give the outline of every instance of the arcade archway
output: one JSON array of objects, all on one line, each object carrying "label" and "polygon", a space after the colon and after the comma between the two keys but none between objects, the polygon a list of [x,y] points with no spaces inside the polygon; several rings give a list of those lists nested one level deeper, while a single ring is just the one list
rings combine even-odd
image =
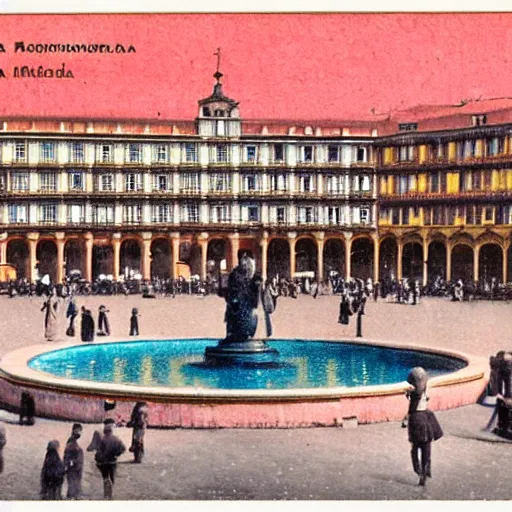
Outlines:
[{"label": "arcade archway", "polygon": [[120,273],[126,277],[124,278],[132,278],[134,275],[142,273],[141,249],[139,244],[136,240],[130,239],[122,242],[120,250]]},{"label": "arcade archway", "polygon": [[414,280],[422,280],[423,272],[423,249],[422,245],[416,242],[409,242],[404,245],[402,257],[402,273],[404,278],[408,278]]},{"label": "arcade archway", "polygon": [[339,239],[328,239],[325,243],[323,251],[324,267],[324,276],[322,276],[326,282],[331,272],[336,272],[341,276],[345,276],[345,246],[343,241]]},{"label": "arcade archway", "polygon": [[397,276],[397,253],[398,251],[396,239],[392,237],[387,237],[380,243],[379,258],[379,273],[381,281],[394,280]]},{"label": "arcade archway", "polygon": [[[210,275],[217,276],[219,275],[221,271],[227,271],[228,245],[227,240],[218,238],[217,239],[213,239],[208,242],[207,255],[207,270]],[[234,267],[239,263],[236,261]]]},{"label": "arcade archway", "polygon": [[490,283],[493,278],[499,281],[503,280],[503,253],[501,247],[494,243],[488,243],[480,246],[479,257],[479,280],[482,282],[486,282]]},{"label": "arcade archway", "polygon": [[18,279],[26,278],[30,279],[29,256],[29,251],[26,241],[19,239],[8,241],[7,250],[7,262],[15,267]]},{"label": "arcade archway", "polygon": [[151,278],[169,279],[171,275],[171,254],[169,241],[161,238],[152,241],[151,247]]},{"label": "arcade archway", "polygon": [[428,249],[427,265],[428,273],[428,281],[431,282],[436,280],[437,278],[446,279],[446,271],[447,253],[445,244],[440,241],[434,241],[429,244]]},{"label": "arcade archway", "polygon": [[308,238],[302,238],[297,241],[295,245],[295,267],[296,273],[313,272],[316,276],[317,268],[317,247],[315,242]]},{"label": "arcade archway", "polygon": [[85,260],[84,256],[85,252],[84,243],[76,239],[71,239],[66,242],[64,249],[64,253],[65,275],[69,275],[74,271],[79,271],[83,277],[84,276],[85,270],[84,266]]},{"label": "arcade archway", "polygon": [[92,276],[93,280],[97,279],[101,275],[113,275],[113,250],[112,246],[108,245],[93,245],[92,264]]},{"label": "arcade archway", "polygon": [[267,276],[269,280],[277,276],[286,278],[290,278],[290,253],[289,244],[286,239],[276,238],[270,241],[267,251]]},{"label": "arcade archway", "polygon": [[473,248],[465,244],[459,244],[452,248],[451,261],[451,276],[452,280],[457,280],[461,279],[465,282],[470,282],[474,281],[474,253]]},{"label": "arcade archway", "polygon": [[49,275],[52,283],[55,283],[57,278],[57,248],[55,243],[50,240],[42,240],[37,244],[36,254],[36,258],[38,262],[38,275],[41,279],[45,275]]},{"label": "arcade archway", "polygon": [[352,242],[351,253],[351,277],[359,278],[365,280],[373,276],[373,240],[366,238],[358,238]]}]

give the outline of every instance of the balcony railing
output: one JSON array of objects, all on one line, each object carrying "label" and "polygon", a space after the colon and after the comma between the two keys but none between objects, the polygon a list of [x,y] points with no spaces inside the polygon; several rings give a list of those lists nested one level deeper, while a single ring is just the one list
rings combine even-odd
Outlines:
[{"label": "balcony railing", "polygon": [[487,197],[495,199],[504,198],[510,198],[512,195],[512,190],[493,191],[488,189],[486,190],[481,190],[461,191],[453,193],[441,192],[437,193],[431,192],[427,192],[421,193],[415,192],[403,194],[382,195],[378,198],[382,201],[400,201],[423,200],[448,199],[453,199],[462,198],[466,199],[477,198],[487,198]]}]

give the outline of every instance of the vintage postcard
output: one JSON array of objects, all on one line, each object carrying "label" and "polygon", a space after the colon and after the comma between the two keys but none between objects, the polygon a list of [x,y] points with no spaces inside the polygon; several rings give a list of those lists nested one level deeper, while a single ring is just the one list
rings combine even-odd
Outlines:
[{"label": "vintage postcard", "polygon": [[508,454],[512,432],[512,347],[506,335],[512,327],[512,93],[510,89],[510,13],[114,13],[106,14],[0,14],[0,501],[74,500],[234,501],[267,501],[511,500]]}]

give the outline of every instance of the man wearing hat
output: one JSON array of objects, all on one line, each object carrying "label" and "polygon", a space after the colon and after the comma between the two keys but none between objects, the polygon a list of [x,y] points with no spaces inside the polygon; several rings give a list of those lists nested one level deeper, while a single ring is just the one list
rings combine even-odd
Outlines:
[{"label": "man wearing hat", "polygon": [[82,430],[82,425],[78,423],[75,423],[72,428],[71,436],[67,442],[64,453],[64,464],[66,472],[66,477],[68,485],[67,496],[68,499],[80,499],[82,491],[81,485],[82,479],[84,458],[82,448],[78,445],[78,440],[81,436]]},{"label": "man wearing hat", "polygon": [[104,499],[108,500],[112,499],[114,481],[117,462],[117,458],[126,451],[125,445],[113,432],[115,423],[113,419],[105,419],[104,424],[103,437],[99,443],[99,447],[96,453],[95,458],[97,466],[100,471],[103,478],[104,486]]}]

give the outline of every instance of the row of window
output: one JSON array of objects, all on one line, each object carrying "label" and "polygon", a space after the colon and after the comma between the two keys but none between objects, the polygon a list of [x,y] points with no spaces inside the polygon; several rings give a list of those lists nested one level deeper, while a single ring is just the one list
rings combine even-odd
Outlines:
[{"label": "row of window", "polygon": [[[381,195],[402,195],[422,191],[430,193],[456,193],[472,191],[495,191],[507,189],[507,181],[512,182],[512,170],[498,170],[487,169],[483,170],[468,170],[452,172],[438,171],[416,174],[405,174],[401,175],[397,174],[380,176],[379,189]],[[419,185],[422,180],[424,180],[423,186]]]},{"label": "row of window", "polygon": [[[349,209],[339,206],[322,208],[321,212],[317,206],[301,206],[295,207],[273,206],[268,209],[269,224],[290,224],[294,212],[296,224],[327,224],[331,225],[354,224],[370,224],[370,208],[365,206]],[[8,209],[8,223],[13,224],[26,224],[30,223],[47,224],[54,224],[59,222],[59,216],[60,206],[54,203],[36,205],[35,214],[36,219],[30,218],[30,206],[23,204],[9,204]],[[111,205],[91,205],[92,217],[87,219],[85,204],[66,205],[66,220],[68,224],[82,224],[88,221],[97,224],[115,224],[115,207]],[[235,207],[230,204],[216,204],[209,205],[207,223],[233,223]],[[167,203],[150,204],[150,223],[173,223],[175,215],[174,205]],[[179,222],[200,222],[200,203],[194,202],[188,202],[179,205]],[[122,224],[138,224],[143,222],[143,207],[139,204],[128,204],[122,206]],[[261,207],[257,205],[236,206],[239,210],[237,218],[244,222],[261,222]],[[321,222],[320,215],[326,220]]]},{"label": "row of window", "polygon": [[[311,163],[318,161],[325,161],[333,163],[340,162],[342,158],[342,146],[334,144],[325,146],[308,145],[292,146],[296,149],[298,162]],[[232,160],[230,153],[233,146],[226,144],[211,144],[209,148],[209,162],[228,162]],[[50,163],[57,161],[57,142],[49,141],[39,142],[39,162]],[[136,164],[143,162],[143,143],[129,143],[124,146],[124,162]],[[114,163],[114,145],[109,143],[96,144],[95,151],[95,162],[104,163]],[[161,143],[151,145],[151,161],[158,163],[168,163],[170,159],[170,144]],[[244,163],[255,163],[261,160],[261,147],[255,144],[242,145],[241,159]],[[69,147],[69,163],[84,163],[86,159],[85,154],[85,142],[70,142]],[[198,144],[194,143],[181,144],[181,162],[192,163],[198,162]],[[14,145],[13,160],[18,163],[26,163],[28,159],[28,147],[26,141],[16,141]],[[286,159],[286,145],[280,144],[270,144],[270,161],[277,163],[283,163]],[[350,162],[367,162],[367,148],[362,146],[349,147]]]},{"label": "row of window", "polygon": [[493,224],[499,225],[506,224],[512,224],[512,206],[508,205],[452,205],[448,206],[444,205],[429,207],[408,206],[404,207],[382,208],[379,214],[381,224],[403,225],[407,225],[411,224],[416,225],[470,225]]},{"label": "row of window", "polygon": [[[454,142],[455,146],[453,156],[458,162],[477,157],[492,157],[502,155],[506,152],[506,137],[493,137],[486,139],[472,139]],[[392,162],[413,162],[418,160],[420,151],[419,146],[415,145],[401,145],[392,148]],[[427,161],[446,160],[450,159],[449,146],[449,142],[427,145],[427,152],[425,156]]]},{"label": "row of window", "polygon": [[[354,192],[371,192],[371,180],[369,175],[356,175],[351,177],[338,175],[325,176],[327,193],[333,195]],[[31,172],[16,172],[10,174],[10,187],[7,187],[5,175],[0,175],[0,188],[14,192],[29,192]],[[208,173],[208,192],[215,192],[228,193],[233,191],[233,176],[229,173]],[[60,191],[59,182],[59,173],[51,172],[41,172],[33,175],[37,180],[37,190],[44,192],[56,192]],[[179,180],[179,191],[187,193],[201,193],[201,174],[197,172],[180,173]],[[243,192],[266,192],[262,174],[249,174],[243,173],[240,177],[239,189]],[[296,173],[293,191],[299,193],[315,193],[317,189],[317,177],[313,174],[304,174]],[[172,173],[151,173],[151,190],[155,192],[170,192],[174,191],[173,177]],[[123,192],[144,192],[143,172],[128,172],[122,174],[123,186]],[[269,180],[267,190],[274,192],[287,192],[291,190],[291,184],[290,175],[286,173],[275,173],[268,175]],[[94,174],[93,186],[95,191],[104,192],[117,191],[115,174],[111,173]],[[67,172],[68,191],[86,191],[86,173],[78,171]]]}]

